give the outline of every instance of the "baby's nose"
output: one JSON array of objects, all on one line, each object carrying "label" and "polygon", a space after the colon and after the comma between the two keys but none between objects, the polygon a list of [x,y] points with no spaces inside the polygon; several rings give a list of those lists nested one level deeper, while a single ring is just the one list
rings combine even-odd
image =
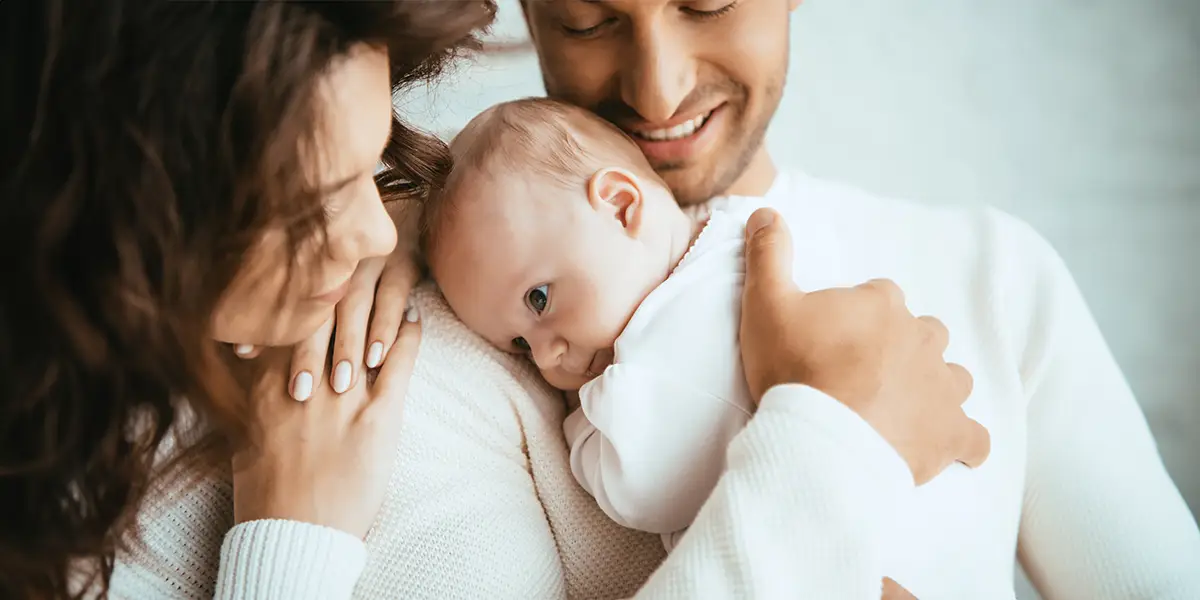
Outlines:
[{"label": "baby's nose", "polygon": [[538,335],[534,340],[530,340],[531,355],[536,366],[541,369],[553,368],[558,365],[566,351],[567,345],[560,337],[553,335]]}]

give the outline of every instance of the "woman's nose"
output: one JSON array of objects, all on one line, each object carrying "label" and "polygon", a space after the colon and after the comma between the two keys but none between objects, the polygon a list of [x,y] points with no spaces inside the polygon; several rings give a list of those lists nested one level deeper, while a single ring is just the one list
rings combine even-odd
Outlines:
[{"label": "woman's nose", "polygon": [[350,262],[359,262],[366,259],[390,255],[397,243],[397,230],[394,222],[383,205],[373,181],[362,196],[355,201],[354,210],[350,210],[339,216],[336,228],[329,232],[331,250],[335,258]]}]

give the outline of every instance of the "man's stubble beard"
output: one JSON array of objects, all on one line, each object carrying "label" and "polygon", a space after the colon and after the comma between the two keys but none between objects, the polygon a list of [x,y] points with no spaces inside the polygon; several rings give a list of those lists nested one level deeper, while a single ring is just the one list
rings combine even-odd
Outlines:
[{"label": "man's stubble beard", "polygon": [[[780,77],[766,88],[767,104],[761,122],[757,123],[749,135],[743,138],[742,150],[734,157],[728,168],[722,169],[719,163],[710,167],[711,171],[715,175],[707,177],[703,174],[691,177],[697,184],[690,185],[689,181],[673,182],[674,176],[686,174],[687,165],[678,163],[670,163],[652,166],[668,185],[678,204],[683,207],[693,206],[704,203],[713,198],[725,194],[745,172],[765,143],[765,136],[781,102],[782,92],[786,78],[786,65]],[[704,168],[696,164],[691,170]]]}]

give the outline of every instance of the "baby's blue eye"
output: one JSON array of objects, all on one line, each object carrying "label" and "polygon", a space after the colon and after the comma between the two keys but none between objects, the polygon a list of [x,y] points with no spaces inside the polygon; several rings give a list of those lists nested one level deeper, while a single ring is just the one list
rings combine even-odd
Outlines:
[{"label": "baby's blue eye", "polygon": [[526,297],[527,304],[535,313],[540,314],[545,310],[548,302],[548,285],[542,285],[528,291]]},{"label": "baby's blue eye", "polygon": [[512,340],[513,345],[520,353],[526,353],[530,352],[530,348],[527,341],[522,337],[517,337]]}]

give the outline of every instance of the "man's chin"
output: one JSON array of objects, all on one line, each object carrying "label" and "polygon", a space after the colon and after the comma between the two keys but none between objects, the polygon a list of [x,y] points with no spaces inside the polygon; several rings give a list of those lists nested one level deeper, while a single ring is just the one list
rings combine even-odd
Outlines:
[{"label": "man's chin", "polygon": [[656,169],[672,193],[677,203],[682,207],[692,206],[705,203],[713,197],[721,195],[724,191],[711,176],[713,171],[700,166],[681,167],[664,170]]}]

